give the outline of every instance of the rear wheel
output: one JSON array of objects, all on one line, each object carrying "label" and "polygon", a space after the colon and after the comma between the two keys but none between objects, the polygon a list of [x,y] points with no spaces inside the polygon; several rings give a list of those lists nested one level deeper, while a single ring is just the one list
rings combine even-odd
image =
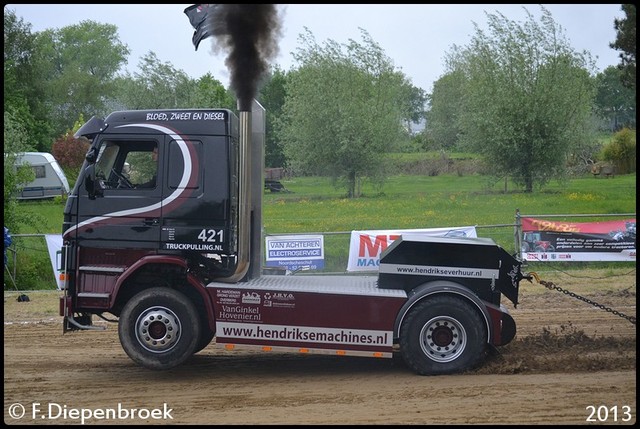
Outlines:
[{"label": "rear wheel", "polygon": [[201,325],[199,316],[195,306],[185,295],[175,290],[167,288],[152,288],[143,291],[131,298],[124,307],[120,315],[118,329],[121,345],[129,357],[138,364],[151,369],[167,369],[177,366],[194,354],[201,338]]},{"label": "rear wheel", "polygon": [[421,375],[433,375],[458,373],[476,366],[484,358],[487,349],[486,344],[487,333],[485,324],[477,309],[464,299],[446,295],[442,295],[427,299],[417,304],[407,315],[400,332],[400,351],[405,362],[412,370]]}]

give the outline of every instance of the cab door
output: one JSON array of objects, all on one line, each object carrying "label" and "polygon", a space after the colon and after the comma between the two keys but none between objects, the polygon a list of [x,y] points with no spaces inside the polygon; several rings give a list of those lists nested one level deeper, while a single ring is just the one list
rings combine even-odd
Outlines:
[{"label": "cab door", "polygon": [[161,202],[165,191],[162,180],[165,162],[163,152],[166,137],[162,135],[135,135],[104,136],[96,146],[98,154],[95,165],[95,179],[98,183],[100,194],[92,200],[83,186],[78,186],[77,199],[77,222],[74,227],[75,231],[66,231],[65,234],[74,233],[80,245],[86,247],[152,249],[159,249]]}]

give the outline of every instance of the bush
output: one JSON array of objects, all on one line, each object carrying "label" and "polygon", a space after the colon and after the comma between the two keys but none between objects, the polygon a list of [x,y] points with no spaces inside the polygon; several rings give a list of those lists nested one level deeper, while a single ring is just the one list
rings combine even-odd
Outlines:
[{"label": "bush", "polygon": [[[21,291],[28,290],[51,290],[56,289],[57,285],[49,257],[46,241],[40,237],[18,237],[14,236],[13,241],[12,248],[15,252],[8,252],[9,260],[4,273],[4,286],[5,290],[16,288]],[[16,277],[9,278],[9,273],[16,271]]]},{"label": "bush", "polygon": [[25,217],[20,214],[17,209],[17,201],[15,197],[20,187],[29,182],[35,177],[32,168],[14,168],[18,153],[34,150],[29,144],[30,139],[24,126],[16,116],[6,111],[4,113],[4,159],[3,186],[4,190],[3,195],[3,219],[4,225],[13,231],[20,222],[25,221]]},{"label": "bush", "polygon": [[616,167],[617,174],[628,174],[636,171],[636,131],[625,128],[614,134],[611,141],[602,148],[602,159],[613,163]]},{"label": "bush", "polygon": [[52,153],[55,158],[63,169],[71,187],[75,184],[81,167],[85,159],[85,156],[90,146],[89,142],[85,137],[75,138],[70,130],[64,135],[56,140],[52,146]]}]

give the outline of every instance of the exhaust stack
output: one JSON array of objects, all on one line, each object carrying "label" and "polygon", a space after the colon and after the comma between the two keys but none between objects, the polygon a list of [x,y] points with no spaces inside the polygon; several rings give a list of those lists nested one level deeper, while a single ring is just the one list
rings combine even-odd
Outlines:
[{"label": "exhaust stack", "polygon": [[[236,94],[238,102],[240,135],[239,162],[239,182],[237,236],[237,262],[234,274],[220,280],[226,282],[236,282],[248,278],[259,276],[262,262],[261,244],[262,240],[262,206],[264,155],[264,138],[265,132],[264,109],[255,99],[259,86],[269,69],[269,60],[276,57],[278,53],[278,40],[281,35],[282,25],[276,4],[247,5],[235,4],[208,4],[186,8],[185,12],[196,30],[193,40],[196,48],[202,39],[211,36],[213,40],[213,51],[225,50],[229,53],[225,61],[230,71],[230,85]],[[254,127],[252,117],[252,111],[261,114]],[[258,142],[252,144],[252,134]],[[249,272],[250,264],[254,268]]]},{"label": "exhaust stack", "polygon": [[230,276],[219,280],[226,282],[234,283],[243,279],[247,273],[250,265],[251,207],[251,189],[250,185],[251,181],[251,144],[250,140],[251,120],[251,112],[247,111],[240,111],[239,114],[239,165],[238,183],[239,189],[238,203],[237,240],[237,259],[235,272]]},{"label": "exhaust stack", "polygon": [[256,278],[260,276],[262,272],[263,258],[263,245],[264,241],[262,213],[262,209],[264,186],[266,120],[265,115],[265,109],[257,100],[253,100],[251,118],[251,163],[250,167],[251,173],[251,210],[250,265],[249,278]]},{"label": "exhaust stack", "polygon": [[262,259],[262,208],[265,128],[264,109],[257,100],[253,100],[252,111],[239,110],[239,165],[238,184],[239,190],[238,203],[237,242],[237,260],[235,272],[229,277],[218,279],[219,281],[232,283],[257,277],[261,275]]}]

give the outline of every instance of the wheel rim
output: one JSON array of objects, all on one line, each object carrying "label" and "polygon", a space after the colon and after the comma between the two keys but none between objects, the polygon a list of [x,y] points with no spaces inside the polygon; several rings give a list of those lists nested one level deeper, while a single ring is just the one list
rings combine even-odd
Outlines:
[{"label": "wheel rim", "polygon": [[146,310],[139,316],[136,322],[136,336],[138,341],[146,350],[156,353],[162,353],[172,349],[179,341],[181,334],[181,325],[178,317],[170,310],[164,307],[154,307]]},{"label": "wheel rim", "polygon": [[423,327],[420,333],[420,344],[423,352],[432,360],[443,363],[450,362],[459,357],[464,351],[466,344],[467,335],[462,324],[453,318],[445,316],[439,316],[428,321]]}]

